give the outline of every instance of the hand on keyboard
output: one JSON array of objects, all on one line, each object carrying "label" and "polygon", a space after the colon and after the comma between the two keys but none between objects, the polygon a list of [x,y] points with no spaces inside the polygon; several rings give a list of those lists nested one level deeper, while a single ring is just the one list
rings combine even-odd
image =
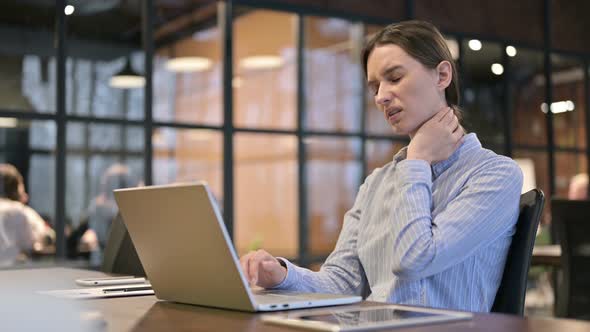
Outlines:
[{"label": "hand on keyboard", "polygon": [[240,260],[241,267],[248,281],[252,285],[256,285],[265,288],[271,288],[281,283],[287,277],[287,269],[281,265],[277,259],[264,250],[256,250],[258,251],[253,251],[241,257]]}]

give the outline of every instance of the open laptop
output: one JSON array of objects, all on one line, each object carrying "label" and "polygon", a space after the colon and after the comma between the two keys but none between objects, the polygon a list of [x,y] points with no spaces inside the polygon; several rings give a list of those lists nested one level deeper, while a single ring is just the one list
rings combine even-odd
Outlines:
[{"label": "open laptop", "polygon": [[147,276],[158,298],[183,303],[255,312],[255,311],[271,311],[355,303],[361,301],[361,296],[346,296],[330,294],[306,294],[264,290],[258,291],[251,290],[240,268],[239,260],[229,237],[213,194],[204,182],[199,183],[143,187],[115,190],[114,194],[125,224],[133,242]]},{"label": "open laptop", "polygon": [[142,266],[133,243],[124,224],[120,213],[118,213],[111,225],[109,235],[103,254],[103,259],[101,267],[101,271],[107,273],[128,275],[138,277],[145,277],[145,272]]}]

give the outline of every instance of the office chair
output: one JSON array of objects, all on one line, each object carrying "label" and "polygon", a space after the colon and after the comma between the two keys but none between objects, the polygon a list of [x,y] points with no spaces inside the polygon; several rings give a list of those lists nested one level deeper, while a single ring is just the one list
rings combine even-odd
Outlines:
[{"label": "office chair", "polygon": [[552,211],[552,224],[556,229],[562,250],[561,260],[563,277],[559,284],[556,299],[556,316],[561,317],[590,320],[590,201],[576,201],[553,199],[551,203]]},{"label": "office chair", "polygon": [[533,189],[521,195],[520,202],[520,210],[519,217],[516,224],[516,230],[509,249],[502,279],[497,292],[494,303],[492,307],[492,312],[518,315],[523,317],[527,277],[533,248],[537,230],[544,204],[544,193],[538,189]]}]

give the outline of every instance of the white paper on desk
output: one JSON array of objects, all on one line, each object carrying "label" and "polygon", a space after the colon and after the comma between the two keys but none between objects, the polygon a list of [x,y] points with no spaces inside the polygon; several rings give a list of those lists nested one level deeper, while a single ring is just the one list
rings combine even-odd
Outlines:
[{"label": "white paper on desk", "polygon": [[[153,295],[154,293],[153,289],[141,289],[147,287],[151,287],[150,284],[131,284],[127,285],[121,285],[104,287],[88,288],[89,287],[82,288],[68,289],[44,291],[39,291],[38,293],[57,297],[61,298],[76,299],[109,298],[112,297],[123,297],[145,295]],[[118,289],[127,289],[124,291],[112,291]]]}]

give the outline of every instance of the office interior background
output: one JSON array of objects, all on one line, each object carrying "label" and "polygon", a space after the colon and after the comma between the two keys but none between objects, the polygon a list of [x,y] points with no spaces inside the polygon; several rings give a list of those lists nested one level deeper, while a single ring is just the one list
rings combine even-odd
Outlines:
[{"label": "office interior background", "polygon": [[[589,24],[579,15],[590,11],[590,2],[582,0],[480,0],[314,1],[268,0],[262,1],[154,0],[57,0],[12,0],[0,2],[0,161],[15,165],[23,175],[31,206],[56,230],[55,252],[41,259],[54,264],[67,258],[67,237],[79,226],[92,199],[99,194],[101,177],[112,164],[124,164],[146,185],[204,180],[209,183],[221,207],[226,224],[240,255],[256,247],[316,269],[335,246],[345,211],[351,207],[360,184],[371,171],[391,160],[393,156],[409,139],[393,135],[382,114],[375,109],[372,96],[367,93],[359,53],[366,38],[389,23],[412,18],[429,20],[441,29],[458,64],[462,81],[461,94],[467,130],[476,132],[485,147],[518,160],[525,174],[525,186],[542,188],[548,199],[566,196],[571,177],[587,171],[590,149],[588,133],[590,50],[587,34]],[[546,205],[542,223],[550,225],[550,204]],[[114,79],[122,74],[132,75],[128,81]]]}]

